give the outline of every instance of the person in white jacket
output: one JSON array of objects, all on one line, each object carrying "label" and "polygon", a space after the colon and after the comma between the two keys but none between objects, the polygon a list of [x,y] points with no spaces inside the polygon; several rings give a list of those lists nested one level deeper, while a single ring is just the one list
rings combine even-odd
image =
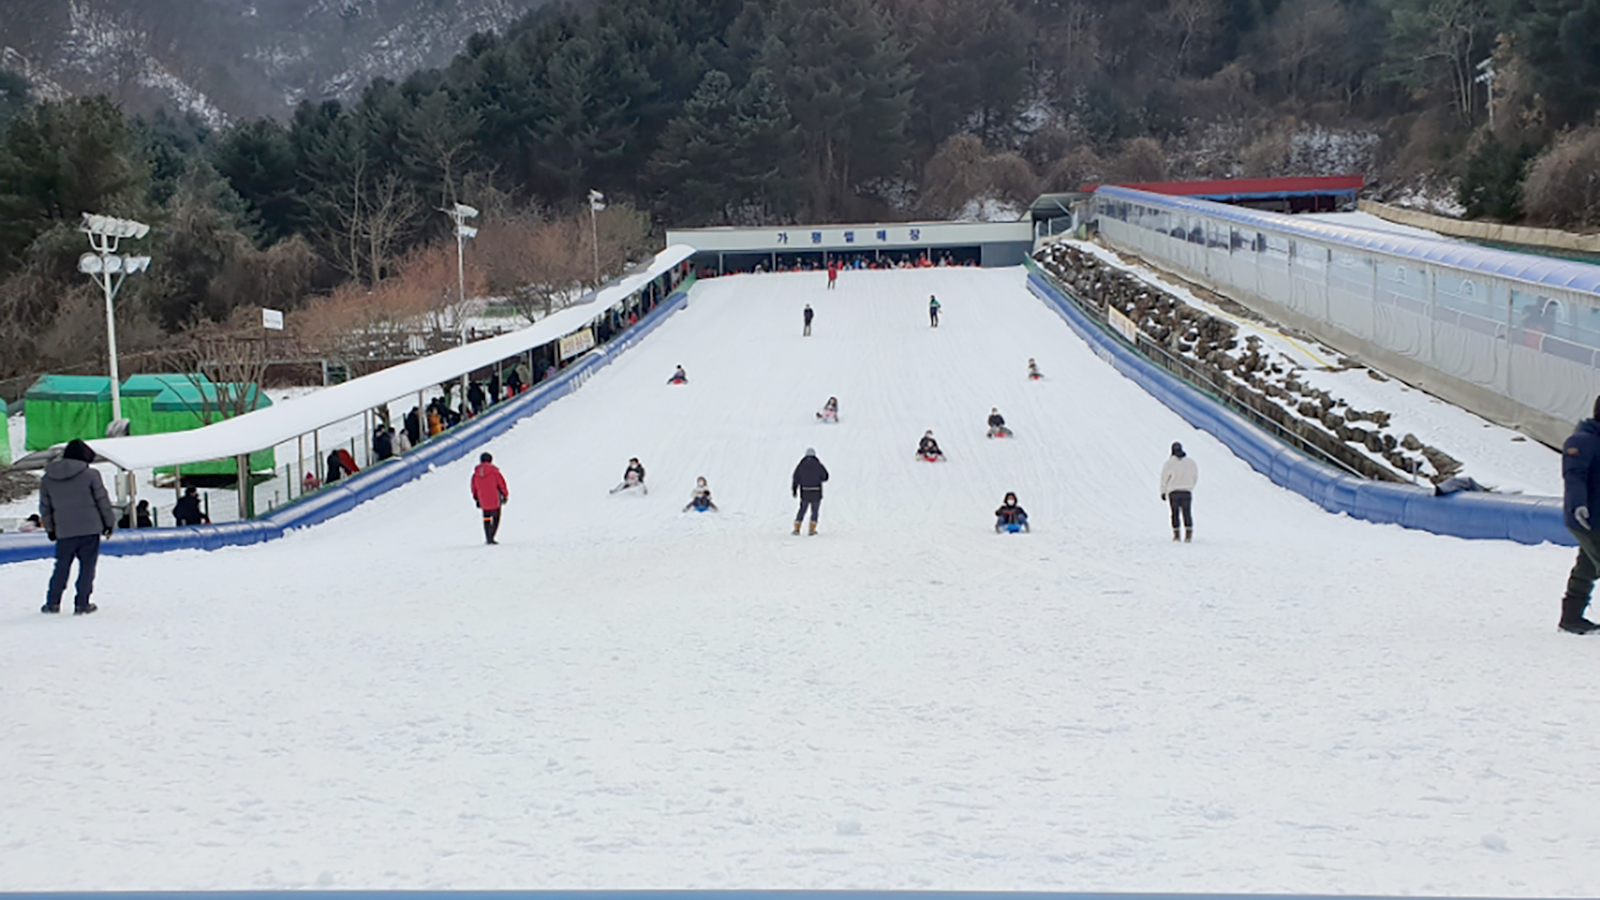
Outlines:
[{"label": "person in white jacket", "polygon": [[1160,479],[1161,498],[1169,503],[1174,542],[1180,539],[1180,518],[1183,526],[1182,540],[1192,541],[1193,525],[1191,512],[1192,492],[1198,480],[1198,469],[1196,463],[1186,455],[1181,443],[1175,441],[1171,446],[1171,455],[1162,468]]}]

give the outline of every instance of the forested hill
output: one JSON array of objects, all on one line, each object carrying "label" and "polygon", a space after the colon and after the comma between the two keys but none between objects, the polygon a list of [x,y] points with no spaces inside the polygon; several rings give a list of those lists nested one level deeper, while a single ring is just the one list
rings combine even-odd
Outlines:
[{"label": "forested hill", "polygon": [[445,64],[473,33],[500,30],[545,0],[135,0],[0,0],[0,66],[26,74],[45,94],[108,94],[135,113],[149,113],[161,105],[179,113],[195,113],[211,124],[263,115],[285,115],[298,100],[349,99],[374,77],[402,78],[413,70]]},{"label": "forested hill", "polygon": [[[1381,195],[1407,194],[1470,214],[1578,228],[1600,226],[1600,0],[593,0],[579,4],[472,0],[262,0],[244,9],[260,32],[224,0],[144,0],[136,4],[5,0],[5,43],[37,47],[52,20],[138,10],[147,45],[190,49],[192,28],[218,62],[199,83],[213,98],[266,54],[273,72],[349,73],[364,48],[440,47],[475,29],[440,66],[363,82],[343,100],[308,101],[216,126],[197,114],[130,114],[115,99],[137,72],[76,89],[74,99],[56,99],[51,86],[0,71],[0,338],[14,359],[65,359],[96,318],[77,298],[75,216],[84,209],[137,217],[157,225],[153,275],[128,289],[124,313],[150,324],[149,340],[249,305],[290,305],[348,286],[371,290],[403,274],[445,234],[438,207],[460,199],[486,210],[475,252],[491,290],[541,284],[541,297],[600,274],[528,270],[527,260],[577,257],[586,192],[603,190],[618,249],[644,226],[1013,214],[1039,191],[1070,189],[1086,181],[1365,172]],[[96,26],[84,52],[106,53],[121,25]],[[500,29],[474,25],[529,5],[537,7]],[[377,12],[404,14],[403,24],[369,28]]]}]

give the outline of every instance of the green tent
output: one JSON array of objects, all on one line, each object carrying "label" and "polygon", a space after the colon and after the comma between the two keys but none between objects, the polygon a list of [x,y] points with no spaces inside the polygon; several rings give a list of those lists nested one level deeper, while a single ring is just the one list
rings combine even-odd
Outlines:
[{"label": "green tent", "polygon": [[202,374],[191,375],[179,373],[149,373],[132,376],[121,384],[121,395],[123,414],[130,422],[130,434],[137,435],[155,434],[173,430],[185,430],[158,426],[153,407],[155,400],[172,386],[190,387],[197,382],[204,386],[213,386],[212,381]]},{"label": "green tent", "polygon": [[42,375],[25,393],[26,451],[42,450],[74,439],[95,440],[104,437],[112,418],[110,378],[103,376]]},{"label": "green tent", "polygon": [[[234,390],[247,399],[252,410],[270,406],[271,402],[255,383],[243,385],[206,383],[198,385],[179,375],[182,381],[168,381],[164,390],[153,399],[146,429],[141,433],[164,433],[194,429],[206,424],[205,417],[209,414],[211,421],[219,421],[220,406],[233,407],[232,398]],[[179,469],[184,474],[201,474],[236,475],[236,463],[232,458],[183,464]],[[276,467],[273,447],[251,453],[249,459],[251,471],[272,471]],[[174,467],[158,467],[155,472],[172,473]]]}]

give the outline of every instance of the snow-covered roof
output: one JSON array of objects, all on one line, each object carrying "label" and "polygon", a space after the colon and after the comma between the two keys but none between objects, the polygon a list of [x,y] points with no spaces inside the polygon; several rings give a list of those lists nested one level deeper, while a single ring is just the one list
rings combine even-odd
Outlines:
[{"label": "snow-covered roof", "polygon": [[141,469],[235,456],[270,447],[402,397],[459,377],[462,373],[489,366],[579,330],[614,305],[694,254],[693,248],[678,245],[659,252],[649,266],[524,329],[452,349],[368,375],[296,399],[193,430],[90,441],[99,456],[126,469]]},{"label": "snow-covered roof", "polygon": [[1490,248],[1468,243],[1383,232],[1189,198],[1168,196],[1112,186],[1099,188],[1095,196],[1138,203],[1169,210],[1178,210],[1301,236],[1333,244],[1394,255],[1565,290],[1600,295],[1600,266],[1562,259]]}]

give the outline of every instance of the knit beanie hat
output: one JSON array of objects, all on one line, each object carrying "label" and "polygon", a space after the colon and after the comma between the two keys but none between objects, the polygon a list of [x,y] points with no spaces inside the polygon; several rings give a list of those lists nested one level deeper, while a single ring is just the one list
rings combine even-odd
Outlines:
[{"label": "knit beanie hat", "polygon": [[74,439],[68,443],[63,452],[64,458],[82,461],[86,463],[93,463],[96,454],[86,442],[80,439]]}]

